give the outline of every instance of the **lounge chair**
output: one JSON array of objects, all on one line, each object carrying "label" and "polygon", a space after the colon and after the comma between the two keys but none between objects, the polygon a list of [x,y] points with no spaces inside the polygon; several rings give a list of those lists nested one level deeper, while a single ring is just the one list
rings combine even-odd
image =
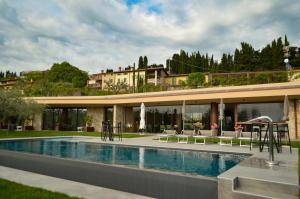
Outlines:
[{"label": "lounge chair", "polygon": [[[174,130],[168,129],[170,130],[164,129],[162,133],[158,135],[159,137],[159,142],[168,142],[168,138],[176,135],[176,130]],[[162,140],[162,138],[166,138],[166,140]]]},{"label": "lounge chair", "polygon": [[[203,130],[199,131],[201,130],[198,130],[197,135],[196,133],[193,137],[194,139],[194,143],[197,144],[206,144],[206,138],[211,137],[212,135],[211,131]],[[203,142],[197,142],[197,139],[203,139]]]},{"label": "lounge chair", "polygon": [[[250,150],[253,146],[253,138],[254,140],[256,136],[253,136],[251,139],[251,132],[240,132],[240,134],[238,138],[239,139],[240,147],[248,147],[250,145]],[[249,145],[245,144],[243,144],[243,141],[247,141],[249,142]],[[250,144],[251,143],[251,146]]]},{"label": "lounge chair", "polygon": [[195,135],[195,130],[182,130],[182,133],[176,136],[178,139],[178,143],[183,143],[187,144],[188,142],[188,138],[191,136]]},{"label": "lounge chair", "polygon": [[[237,137],[236,132],[232,131],[223,131],[221,136],[218,136],[218,137],[220,140],[219,144],[222,145],[228,145],[232,146],[233,144],[233,139]],[[222,142],[225,140],[230,141],[230,143],[226,143]]]}]

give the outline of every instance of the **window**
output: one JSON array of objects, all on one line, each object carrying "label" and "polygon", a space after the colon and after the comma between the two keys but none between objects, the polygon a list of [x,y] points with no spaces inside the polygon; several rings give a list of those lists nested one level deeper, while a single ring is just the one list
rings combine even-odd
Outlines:
[{"label": "window", "polygon": [[247,121],[254,118],[261,116],[267,116],[271,117],[274,121],[278,121],[282,120],[283,114],[283,103],[254,103],[250,104],[239,104],[238,107],[238,121]]}]

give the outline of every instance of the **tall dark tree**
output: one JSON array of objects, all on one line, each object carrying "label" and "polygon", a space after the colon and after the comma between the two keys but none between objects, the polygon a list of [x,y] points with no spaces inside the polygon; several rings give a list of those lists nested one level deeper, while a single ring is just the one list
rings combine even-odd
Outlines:
[{"label": "tall dark tree", "polygon": [[139,58],[138,65],[138,69],[140,69],[144,68],[143,58],[141,55]]},{"label": "tall dark tree", "polygon": [[147,56],[144,56],[143,61],[143,63],[144,67],[143,67],[145,70],[145,74],[144,83],[147,84],[147,74],[148,70],[147,72],[148,66],[148,60]]},{"label": "tall dark tree", "polygon": [[284,44],[285,46],[289,46],[289,43],[286,35],[285,34]]},{"label": "tall dark tree", "polygon": [[135,66],[135,62],[133,65],[133,93],[135,93],[136,83],[135,84],[136,80],[135,75],[135,69],[136,71]]}]

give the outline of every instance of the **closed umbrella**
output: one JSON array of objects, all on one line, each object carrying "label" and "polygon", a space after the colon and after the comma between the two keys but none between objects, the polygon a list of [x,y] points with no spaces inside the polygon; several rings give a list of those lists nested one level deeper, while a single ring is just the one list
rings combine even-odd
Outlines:
[{"label": "closed umbrella", "polygon": [[289,96],[285,95],[284,102],[283,111],[284,115],[282,119],[284,120],[282,121],[288,121],[289,119],[289,102],[288,97]]},{"label": "closed umbrella", "polygon": [[185,105],[185,101],[184,99],[182,106],[182,118],[183,124],[183,128],[182,128],[184,132],[184,128],[185,124],[184,125],[185,121],[185,113],[186,115],[185,107],[186,109]]},{"label": "closed umbrella", "polygon": [[219,106],[219,118],[220,122],[221,136],[223,135],[222,130],[222,123],[224,118],[224,114],[225,104],[223,103],[223,99],[221,98]]},{"label": "closed umbrella", "polygon": [[141,105],[140,118],[140,122],[139,129],[143,131],[143,129],[144,131],[146,127],[145,122],[145,106],[143,102]]}]

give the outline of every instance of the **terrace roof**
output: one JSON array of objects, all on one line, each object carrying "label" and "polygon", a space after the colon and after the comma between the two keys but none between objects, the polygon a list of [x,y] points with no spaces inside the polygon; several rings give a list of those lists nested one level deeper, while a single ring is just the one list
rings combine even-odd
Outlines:
[{"label": "terrace roof", "polygon": [[286,83],[261,84],[259,85],[235,86],[219,87],[205,88],[171,91],[128,94],[101,96],[72,96],[50,97],[34,97],[28,98],[34,100],[41,104],[45,104],[53,106],[111,106],[115,104],[130,106],[138,105],[143,102],[147,105],[153,104],[158,105],[162,105],[181,104],[184,99],[187,104],[201,104],[215,102],[219,102],[221,97],[224,99],[224,103],[236,103],[259,102],[264,102],[283,101],[285,95],[289,95],[289,99],[300,99],[300,82],[290,82]]}]

